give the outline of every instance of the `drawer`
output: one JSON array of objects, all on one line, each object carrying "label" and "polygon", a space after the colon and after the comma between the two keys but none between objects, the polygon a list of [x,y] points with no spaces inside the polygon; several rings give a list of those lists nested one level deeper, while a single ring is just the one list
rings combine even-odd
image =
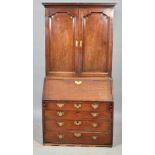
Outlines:
[{"label": "drawer", "polygon": [[98,145],[111,145],[112,143],[112,134],[107,132],[87,132],[71,131],[67,131],[65,132],[61,131],[49,132],[49,131],[44,133],[44,141],[45,143],[60,144],[81,144]]},{"label": "drawer", "polygon": [[98,118],[96,119],[112,120],[112,112],[102,111],[94,111],[96,112],[92,111],[72,111],[62,110],[58,111],[50,110],[44,110],[44,112],[45,120],[56,119],[62,119],[77,120],[91,119],[95,119]]},{"label": "drawer", "polygon": [[45,125],[44,123],[45,130],[49,131],[52,130],[79,130],[96,131],[111,131],[112,127],[112,121],[96,120],[88,120],[90,121],[86,120],[45,120]]},{"label": "drawer", "polygon": [[107,103],[109,102],[66,102],[58,101],[60,102],[56,101],[47,101],[49,102],[44,102],[44,105],[45,109],[50,110],[71,110],[86,111],[96,110],[101,111],[108,111],[112,109],[112,104],[111,102]]}]

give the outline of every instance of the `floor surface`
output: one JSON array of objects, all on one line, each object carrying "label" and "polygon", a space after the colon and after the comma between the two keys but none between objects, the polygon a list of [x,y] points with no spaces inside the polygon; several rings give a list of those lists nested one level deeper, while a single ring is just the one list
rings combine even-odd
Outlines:
[{"label": "floor surface", "polygon": [[69,147],[63,146],[65,147],[61,146],[44,146],[35,141],[34,142],[34,155],[121,155],[122,146],[120,145],[115,146],[111,148],[103,147]]}]

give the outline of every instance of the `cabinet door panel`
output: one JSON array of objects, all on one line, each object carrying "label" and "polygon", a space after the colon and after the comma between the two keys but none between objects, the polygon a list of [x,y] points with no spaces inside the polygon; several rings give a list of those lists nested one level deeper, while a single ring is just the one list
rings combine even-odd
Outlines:
[{"label": "cabinet door panel", "polygon": [[49,44],[47,46],[47,65],[48,71],[47,69],[47,74],[60,75],[73,75],[75,72],[75,68],[76,58],[75,53],[76,50],[75,45],[75,41],[77,38],[77,25],[78,9],[70,8],[51,8],[47,10],[46,20],[46,24],[47,38]]},{"label": "cabinet door panel", "polygon": [[109,12],[110,11],[105,8],[81,8],[80,11],[80,21],[81,39],[83,43],[83,45],[81,51],[81,66],[82,74],[87,76],[94,75],[92,76],[99,75],[106,75],[110,74],[111,70],[111,51],[112,45],[110,37],[111,37],[111,18]]}]

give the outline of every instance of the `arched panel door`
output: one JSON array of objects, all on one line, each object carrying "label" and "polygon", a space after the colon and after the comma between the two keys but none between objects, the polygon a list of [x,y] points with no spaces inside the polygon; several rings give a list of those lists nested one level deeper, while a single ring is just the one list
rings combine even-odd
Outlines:
[{"label": "arched panel door", "polygon": [[77,50],[75,44],[78,36],[78,29],[77,25],[78,15],[78,9],[76,8],[67,8],[62,7],[58,8],[47,8],[46,11],[46,73],[47,75],[62,76],[75,76],[77,60],[76,51]]},{"label": "arched panel door", "polygon": [[81,58],[80,56],[81,64],[81,68],[80,68],[82,77],[83,76],[111,76],[111,72],[112,46],[112,19],[111,21],[112,13],[112,9],[106,8],[80,8],[80,39],[81,44],[80,48]]}]

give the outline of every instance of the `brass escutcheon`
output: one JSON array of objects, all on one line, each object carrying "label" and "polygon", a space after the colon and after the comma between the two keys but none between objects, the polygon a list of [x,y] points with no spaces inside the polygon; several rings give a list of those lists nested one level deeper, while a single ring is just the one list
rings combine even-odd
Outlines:
[{"label": "brass escutcheon", "polygon": [[75,81],[75,84],[78,85],[82,84],[82,81]]},{"label": "brass escutcheon", "polygon": [[82,122],[80,121],[74,121],[74,124],[78,126],[82,124]]}]

